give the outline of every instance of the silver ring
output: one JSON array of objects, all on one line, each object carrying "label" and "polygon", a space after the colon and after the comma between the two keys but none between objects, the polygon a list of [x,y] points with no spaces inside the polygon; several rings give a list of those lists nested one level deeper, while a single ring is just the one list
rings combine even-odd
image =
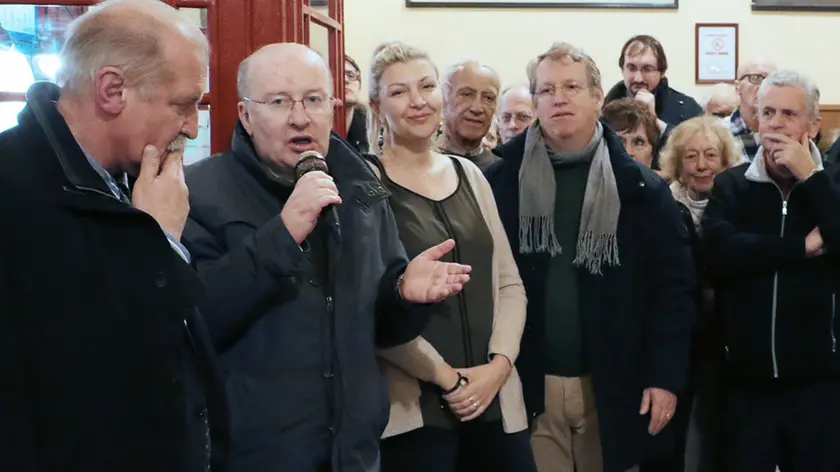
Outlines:
[{"label": "silver ring", "polygon": [[476,410],[480,407],[479,406],[476,402],[473,402],[472,405],[473,409]]}]

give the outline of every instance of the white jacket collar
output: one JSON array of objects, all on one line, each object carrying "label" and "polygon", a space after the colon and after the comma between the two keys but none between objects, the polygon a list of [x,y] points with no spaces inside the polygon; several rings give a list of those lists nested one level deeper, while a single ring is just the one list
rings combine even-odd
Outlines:
[{"label": "white jacket collar", "polygon": [[[754,158],[744,176],[749,180],[757,182],[773,183],[774,182],[767,171],[764,158],[764,151],[763,146],[760,146]],[[824,169],[821,153],[813,141],[809,141],[812,158],[817,167],[817,169],[822,170]]]}]

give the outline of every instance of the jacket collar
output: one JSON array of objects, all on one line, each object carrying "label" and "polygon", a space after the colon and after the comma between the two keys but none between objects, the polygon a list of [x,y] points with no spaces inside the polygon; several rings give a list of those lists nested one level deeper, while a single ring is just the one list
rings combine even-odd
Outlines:
[{"label": "jacket collar", "polygon": [[[745,177],[749,180],[762,183],[775,183],[771,176],[770,176],[765,163],[763,146],[759,146],[756,156],[752,161],[745,174]],[[819,170],[823,170],[824,168],[821,155],[819,150],[813,141],[809,141],[811,155],[814,162]]]},{"label": "jacket collar", "polygon": [[[331,132],[328,152],[325,158],[331,175],[338,184],[377,186],[376,193],[387,192],[382,186],[378,184],[378,180],[365,162],[361,154],[335,132]],[[236,160],[262,185],[273,193],[288,196],[293,189],[272,176],[257,155],[252,139],[245,129],[241,122],[237,122],[233,135],[231,149]]]},{"label": "jacket collar", "polygon": [[64,118],[58,111],[57,102],[60,96],[60,88],[55,84],[48,82],[35,82],[26,93],[27,106],[20,116],[20,123],[24,126],[36,126],[41,129],[61,168],[68,183],[76,189],[89,190],[113,197],[112,193],[103,179],[91,165],[84,152],[74,138]]},{"label": "jacket collar", "polygon": [[[646,184],[641,165],[635,162],[626,151],[621,140],[609,126],[606,122],[602,121],[604,128],[603,138],[606,142],[614,172],[620,196],[623,200],[636,196]],[[521,166],[524,157],[526,133],[521,133],[508,142],[495,148],[492,152],[501,157],[507,163],[518,170]]]}]

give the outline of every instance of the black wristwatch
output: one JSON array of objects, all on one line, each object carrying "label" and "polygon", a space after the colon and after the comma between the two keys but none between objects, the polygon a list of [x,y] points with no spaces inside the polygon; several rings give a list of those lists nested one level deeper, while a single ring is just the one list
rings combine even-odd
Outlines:
[{"label": "black wristwatch", "polygon": [[468,379],[459,373],[458,376],[458,380],[454,386],[451,389],[443,391],[442,395],[446,396],[455,392],[462,387],[465,386],[469,383]]}]

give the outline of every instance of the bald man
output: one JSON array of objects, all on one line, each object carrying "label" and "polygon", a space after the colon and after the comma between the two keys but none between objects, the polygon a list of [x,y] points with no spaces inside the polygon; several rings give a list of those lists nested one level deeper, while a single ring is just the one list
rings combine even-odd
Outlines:
[{"label": "bald man", "polygon": [[739,107],[728,118],[730,130],[741,146],[742,162],[751,162],[757,153],[759,145],[758,132],[758,101],[757,97],[759,88],[766,77],[777,69],[774,64],[764,59],[758,58],[743,63],[738,70],[736,85],[740,101]]},{"label": "bald man", "polygon": [[501,144],[505,143],[528,128],[535,121],[535,106],[533,98],[527,85],[520,85],[507,88],[502,94],[500,101],[500,105],[497,114],[499,118],[499,131]]},{"label": "bald man", "polygon": [[740,101],[736,88],[732,84],[726,83],[717,83],[709,89],[709,96],[704,109],[705,115],[723,118],[727,118],[738,108]]},{"label": "bald man", "polygon": [[209,47],[201,31],[178,11],[162,2],[119,0],[99,4],[70,24],[61,54],[61,88],[52,83],[38,82],[26,93],[27,103],[16,127],[0,135],[0,215],[5,227],[0,233],[0,427],[0,470],[7,472],[186,472],[225,471],[225,412],[221,383],[214,374],[213,344],[196,305],[202,294],[202,284],[188,263],[191,257],[178,241],[186,221],[188,201],[182,166],[184,142],[198,134],[198,104],[204,91]]},{"label": "bald man", "polygon": [[[406,343],[420,334],[428,319],[427,305],[459,291],[468,278],[468,267],[436,261],[455,245],[449,240],[408,262],[388,202],[389,194],[352,146],[331,132],[334,103],[330,73],[322,58],[309,48],[295,44],[267,45],[240,64],[238,118],[231,149],[187,168],[191,211],[184,238],[209,293],[203,311],[217,330],[218,347],[226,373],[232,421],[231,464],[235,472],[313,471],[376,472],[379,467],[378,443],[388,419],[389,395],[375,358],[376,349]],[[295,168],[301,155],[311,150],[326,157],[329,173],[314,170],[296,179]],[[225,322],[249,316],[251,323],[233,327]]]}]

